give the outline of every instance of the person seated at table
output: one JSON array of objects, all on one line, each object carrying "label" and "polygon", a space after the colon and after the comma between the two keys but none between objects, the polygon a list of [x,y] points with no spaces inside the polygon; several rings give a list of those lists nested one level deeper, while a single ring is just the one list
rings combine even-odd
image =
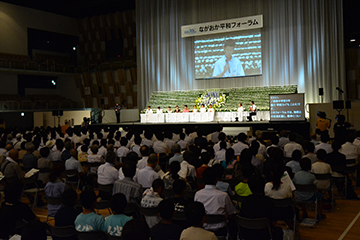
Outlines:
[{"label": "person seated at table", "polygon": [[163,111],[160,107],[159,105],[157,109],[157,114],[159,114],[163,113]]},{"label": "person seated at table", "polygon": [[169,106],[168,109],[167,113],[172,113],[171,106]]},{"label": "person seated at table", "polygon": [[200,113],[205,113],[206,111],[205,105],[203,104],[201,104]]},{"label": "person seated at table", "polygon": [[241,102],[239,102],[237,112],[243,112],[244,110],[244,109]]},{"label": "person seated at table", "polygon": [[180,111],[179,106],[176,106],[176,108],[174,112],[177,113],[181,113],[181,109]]},{"label": "person seated at table", "polygon": [[194,113],[198,112],[197,105],[194,105],[193,113]]},{"label": "person seated at table", "polygon": [[150,105],[149,107],[148,105],[147,111],[146,109],[146,114],[152,114],[153,112]]},{"label": "person seated at table", "polygon": [[187,105],[184,105],[183,113],[189,113],[189,110]]},{"label": "person seated at table", "polygon": [[215,112],[215,110],[212,106],[212,104],[210,104],[209,107],[208,112]]}]

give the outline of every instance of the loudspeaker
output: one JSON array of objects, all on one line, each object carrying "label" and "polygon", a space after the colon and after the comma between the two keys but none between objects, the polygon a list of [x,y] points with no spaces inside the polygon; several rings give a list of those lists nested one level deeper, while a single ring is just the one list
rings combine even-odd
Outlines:
[{"label": "loudspeaker", "polygon": [[351,100],[346,100],[345,105],[346,109],[351,109]]},{"label": "loudspeaker", "polygon": [[319,96],[323,96],[324,94],[323,88],[319,88]]},{"label": "loudspeaker", "polygon": [[52,112],[52,116],[63,116],[63,111],[61,110],[53,110]]},{"label": "loudspeaker", "polygon": [[342,100],[336,100],[338,101],[333,101],[333,109],[344,109],[344,101]]}]

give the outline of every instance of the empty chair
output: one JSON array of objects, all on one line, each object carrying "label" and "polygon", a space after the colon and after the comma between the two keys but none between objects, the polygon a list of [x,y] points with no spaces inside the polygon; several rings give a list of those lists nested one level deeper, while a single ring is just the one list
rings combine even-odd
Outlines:
[{"label": "empty chair", "polygon": [[261,218],[255,219],[245,218],[238,215],[237,214],[236,219],[237,225],[239,226],[240,234],[240,239],[248,239],[248,235],[251,234],[251,239],[256,239],[255,235],[259,234],[259,230],[263,229],[267,230],[268,234],[265,238],[263,236],[259,239],[272,239],[272,234],[269,220],[266,218]]}]

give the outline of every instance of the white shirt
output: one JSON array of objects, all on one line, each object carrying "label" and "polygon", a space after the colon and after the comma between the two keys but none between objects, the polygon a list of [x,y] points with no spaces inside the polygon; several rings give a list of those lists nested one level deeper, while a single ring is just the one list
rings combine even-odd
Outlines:
[{"label": "white shirt", "polygon": [[288,143],[290,143],[290,140],[288,138],[284,137],[280,137],[279,140],[278,146],[281,148],[285,148],[283,147]]},{"label": "white shirt", "polygon": [[222,162],[220,161],[225,161],[226,159],[226,149],[222,149],[220,150],[215,153],[215,157],[214,160],[218,161]]},{"label": "white shirt", "polygon": [[[215,153],[220,150],[220,140],[218,143],[213,146],[214,151]],[[231,145],[228,141],[227,144],[227,149],[231,147]]]},{"label": "white shirt", "polygon": [[176,142],[171,139],[165,138],[163,142],[167,144],[170,149],[172,148],[172,147]]},{"label": "white shirt", "polygon": [[305,155],[301,158],[309,158],[311,160],[311,164],[313,164],[317,162],[318,160],[316,154],[312,153],[309,153]]},{"label": "white shirt", "polygon": [[355,146],[360,147],[360,138],[356,138],[353,143]]},{"label": "white shirt", "polygon": [[346,157],[346,159],[358,159],[358,158],[360,154],[360,148],[359,148],[353,144],[349,142],[346,142],[346,143],[342,145],[340,150],[338,151],[341,153],[345,155]]},{"label": "white shirt", "polygon": [[102,145],[99,149],[97,154],[100,155],[105,159],[107,152],[107,148],[103,146]]},{"label": "white shirt", "polygon": [[143,188],[149,188],[151,187],[154,180],[160,178],[160,175],[153,170],[150,166],[146,166],[146,167],[138,171],[136,179],[138,183],[142,185]]},{"label": "white shirt", "polygon": [[214,108],[210,108],[209,107],[208,112],[215,112]]},{"label": "white shirt", "polygon": [[281,183],[279,188],[277,190],[273,189],[273,183],[269,182],[267,183],[266,183],[264,191],[265,192],[265,196],[267,196],[273,199],[278,199],[291,198],[292,196],[292,190],[290,185],[285,182]]},{"label": "white shirt", "polygon": [[163,112],[163,110],[161,109],[157,109],[156,113],[158,114],[162,114]]},{"label": "white shirt", "polygon": [[192,109],[194,110],[191,112],[195,113],[199,111],[197,109]]},{"label": "white shirt", "polygon": [[229,64],[229,67],[222,77],[241,76],[245,76],[245,74],[241,61],[237,58],[233,56],[232,57],[229,61],[227,60],[226,56],[222,56],[220,59],[215,62],[215,64],[212,77],[216,77],[224,71],[224,68],[227,63]]},{"label": "white shirt", "polygon": [[237,112],[243,112],[244,110],[245,109],[241,106],[242,107],[238,107]]},{"label": "white shirt", "polygon": [[172,110],[167,110],[167,113],[172,113]]},{"label": "white shirt", "polygon": [[254,104],[250,106],[253,110],[250,111],[253,111],[251,112],[256,111],[256,105]]},{"label": "white shirt", "polygon": [[152,109],[147,109],[146,112],[146,114],[153,114],[153,113]]},{"label": "white shirt", "polygon": [[95,154],[96,155],[91,154],[93,155],[88,155],[87,160],[89,162],[103,162],[103,157],[99,155]]},{"label": "white shirt", "polygon": [[139,158],[142,157],[141,153],[140,152],[140,147],[141,149],[140,145],[133,145],[131,149],[133,152],[137,153],[137,154]]},{"label": "white shirt", "polygon": [[145,168],[147,165],[148,156],[144,156],[143,158],[142,156],[142,159],[138,161],[137,165],[137,169],[140,169],[138,170]]},{"label": "white shirt", "polygon": [[287,157],[291,158],[292,156],[292,154],[294,150],[300,150],[303,156],[304,154],[304,153],[303,149],[301,145],[295,142],[290,142],[284,146],[284,156]]},{"label": "white shirt", "polygon": [[239,156],[244,149],[248,149],[249,147],[248,145],[244,143],[239,141],[239,142],[233,145],[232,147],[234,150],[234,154],[235,156]]},{"label": "white shirt", "polygon": [[[194,201],[202,202],[205,208],[206,214],[217,215],[232,215],[237,212],[228,194],[217,189],[215,185],[205,185],[205,188],[196,192],[194,199]],[[223,227],[227,224],[226,223],[212,224],[204,224],[204,229],[210,230],[216,230]]]},{"label": "white shirt", "polygon": [[206,109],[202,107],[201,109],[200,107],[200,113],[205,113],[206,111]]},{"label": "white shirt", "polygon": [[182,178],[185,178],[189,176],[195,178],[196,178],[196,170],[194,166],[189,164],[187,161],[183,160],[180,164],[181,169],[180,170],[178,173]]},{"label": "white shirt", "polygon": [[321,143],[315,146],[315,150],[314,151],[316,154],[319,149],[324,149],[326,152],[328,154],[332,152],[333,152],[333,150],[330,144],[321,142]]},{"label": "white shirt", "polygon": [[162,141],[160,141],[158,140],[154,142],[153,147],[155,153],[166,153],[166,154],[170,153],[170,149],[168,145]]},{"label": "white shirt", "polygon": [[[311,172],[317,174],[323,174],[332,173],[331,166],[328,164],[324,162],[317,162],[313,164],[312,165]],[[325,189],[329,187],[330,185],[330,180],[328,179],[326,180],[317,180],[314,182],[318,189]]]},{"label": "white shirt", "polygon": [[180,145],[181,149],[187,149],[188,148],[188,144],[185,140],[181,140],[176,143],[179,145]]},{"label": "white shirt", "polygon": [[118,157],[120,158],[125,157],[126,157],[126,156],[130,151],[129,149],[124,146],[120,146],[122,147],[118,148],[116,152]]},{"label": "white shirt", "polygon": [[98,183],[102,185],[105,185],[112,184],[117,180],[118,180],[119,171],[115,168],[113,164],[106,162],[106,163],[99,166],[98,171]]},{"label": "white shirt", "polygon": [[153,145],[153,141],[145,138],[141,140],[143,141],[142,142],[141,145],[144,146],[152,147]]}]

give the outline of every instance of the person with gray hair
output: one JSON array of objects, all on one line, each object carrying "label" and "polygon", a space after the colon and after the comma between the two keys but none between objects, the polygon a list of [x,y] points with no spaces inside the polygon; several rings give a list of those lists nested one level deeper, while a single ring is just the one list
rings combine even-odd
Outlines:
[{"label": "person with gray hair", "polygon": [[183,157],[181,153],[181,148],[179,144],[174,144],[171,149],[171,150],[174,155],[174,156],[169,159],[169,164],[170,164],[174,161],[178,161],[180,164],[183,160]]},{"label": "person with gray hair", "polygon": [[11,149],[8,156],[5,161],[1,166],[1,171],[5,177],[5,182],[8,184],[15,183],[22,184],[23,178],[24,178],[24,174],[20,167],[20,166],[17,161],[18,161],[18,156],[19,154],[17,150],[13,149]]},{"label": "person with gray hair", "polygon": [[35,149],[34,144],[31,142],[27,142],[25,145],[26,153],[23,157],[23,161],[24,167],[25,172],[27,172],[31,170],[33,168],[37,168],[37,162],[38,158],[34,155],[33,154],[33,153]]},{"label": "person with gray hair", "polygon": [[154,170],[157,165],[159,161],[157,154],[153,153],[151,153],[147,161],[147,166],[144,168],[138,171],[136,179],[137,182],[142,185],[143,188],[149,188],[151,187],[154,180],[160,178],[160,175],[156,172]]}]

